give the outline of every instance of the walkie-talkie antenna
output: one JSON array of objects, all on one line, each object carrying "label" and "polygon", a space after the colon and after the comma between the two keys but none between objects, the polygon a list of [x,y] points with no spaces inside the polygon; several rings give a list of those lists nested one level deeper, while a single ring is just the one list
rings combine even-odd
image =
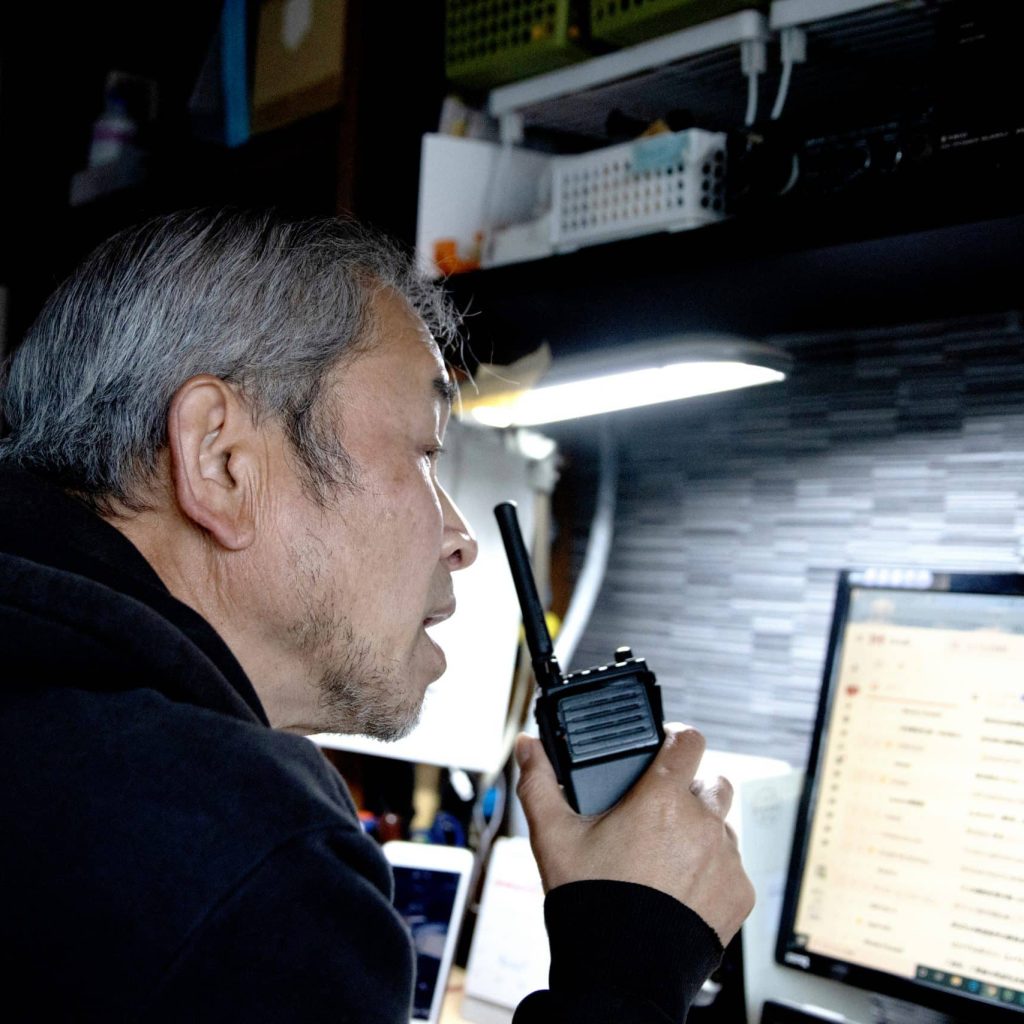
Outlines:
[{"label": "walkie-talkie antenna", "polygon": [[627,647],[616,649],[614,663],[562,675],[554,652],[513,502],[504,502],[494,508],[522,611],[526,637],[540,693],[533,708],[540,738],[570,806],[581,814],[601,814],[619,801],[653,760],[663,740],[661,696],[653,671]]},{"label": "walkie-talkie antenna", "polygon": [[525,634],[538,684],[544,692],[561,682],[562,678],[538,593],[527,550],[519,527],[516,502],[503,502],[495,507],[494,511],[506,552],[522,613]]}]

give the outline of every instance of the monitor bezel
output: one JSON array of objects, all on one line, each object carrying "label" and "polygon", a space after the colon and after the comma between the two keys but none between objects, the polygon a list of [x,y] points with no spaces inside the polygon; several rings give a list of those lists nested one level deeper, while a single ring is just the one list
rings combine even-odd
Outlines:
[{"label": "monitor bezel", "polygon": [[[916,981],[788,945],[793,935],[800,885],[810,840],[809,818],[816,801],[827,726],[834,694],[832,685],[836,677],[852,589],[859,588],[883,591],[924,591],[993,595],[1024,596],[1024,574],[935,572],[917,569],[868,569],[840,571],[808,763],[798,806],[774,959],[785,967],[930,1008],[974,1024],[1005,1024],[1010,1019],[1024,1020],[1024,1011],[981,998],[950,992]],[[786,953],[798,953],[806,962],[800,965],[786,960]]]}]

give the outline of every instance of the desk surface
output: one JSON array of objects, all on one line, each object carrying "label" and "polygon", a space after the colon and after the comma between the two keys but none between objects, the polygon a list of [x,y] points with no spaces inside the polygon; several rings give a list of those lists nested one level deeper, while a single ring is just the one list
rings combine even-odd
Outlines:
[{"label": "desk surface", "polygon": [[461,1015],[460,1011],[465,981],[465,970],[457,965],[452,967],[440,1017],[440,1024],[469,1024]]}]

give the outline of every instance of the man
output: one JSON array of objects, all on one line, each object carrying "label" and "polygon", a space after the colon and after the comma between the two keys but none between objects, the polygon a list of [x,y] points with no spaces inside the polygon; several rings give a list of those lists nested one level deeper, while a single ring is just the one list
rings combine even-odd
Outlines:
[{"label": "man", "polygon": [[[12,361],[3,397],[10,435],[0,446],[0,658],[6,810],[4,948],[8,1000],[27,999],[39,1020],[408,1021],[413,963],[407,934],[390,905],[391,879],[377,846],[362,833],[344,783],[302,734],[331,730],[395,739],[414,725],[427,687],[446,665],[428,630],[454,612],[451,574],[474,562],[476,542],[435,477],[453,390],[436,338],[452,337],[455,321],[443,298],[392,246],[349,223],[230,212],[192,212],[158,219],[103,244],[53,296]],[[653,767],[621,805],[600,818],[581,818],[568,809],[538,742],[520,738],[521,795],[545,885],[552,952],[551,988],[524,1001],[516,1021],[678,1021],[753,903],[728,827],[729,784],[692,782],[704,743],[696,731],[672,728]]]}]

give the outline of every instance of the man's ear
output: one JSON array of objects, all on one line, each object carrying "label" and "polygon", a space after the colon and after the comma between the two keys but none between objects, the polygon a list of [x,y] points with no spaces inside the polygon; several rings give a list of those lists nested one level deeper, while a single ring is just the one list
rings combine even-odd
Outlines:
[{"label": "man's ear", "polygon": [[255,513],[261,467],[259,455],[261,450],[250,415],[239,395],[228,383],[210,375],[200,375],[187,380],[172,397],[168,419],[171,481],[178,506],[184,516],[206,531],[222,547],[229,550],[244,550],[255,540]]}]

